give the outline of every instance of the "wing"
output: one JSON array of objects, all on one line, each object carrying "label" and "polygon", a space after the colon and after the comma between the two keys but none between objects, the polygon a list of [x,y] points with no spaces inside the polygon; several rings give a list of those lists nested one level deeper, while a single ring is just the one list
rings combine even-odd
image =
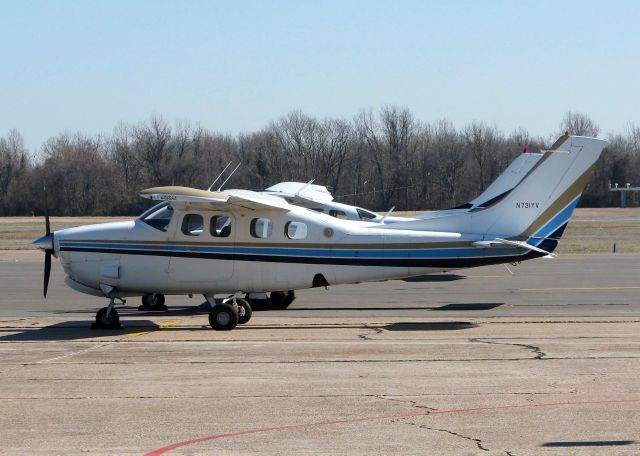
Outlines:
[{"label": "wing", "polygon": [[147,199],[163,201],[170,201],[176,204],[183,204],[200,205],[205,206],[211,209],[236,209],[240,208],[252,210],[264,210],[285,212],[289,211],[286,204],[246,194],[241,195],[231,195],[223,193],[178,186],[167,186],[165,187],[157,187],[146,189],[140,192],[140,196]]}]

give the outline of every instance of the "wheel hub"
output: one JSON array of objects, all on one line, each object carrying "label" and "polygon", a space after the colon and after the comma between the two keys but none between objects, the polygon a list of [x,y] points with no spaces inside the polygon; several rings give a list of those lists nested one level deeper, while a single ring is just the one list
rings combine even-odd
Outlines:
[{"label": "wheel hub", "polygon": [[221,312],[217,314],[216,318],[216,322],[221,325],[225,327],[229,323],[231,319],[229,314],[225,312]]}]

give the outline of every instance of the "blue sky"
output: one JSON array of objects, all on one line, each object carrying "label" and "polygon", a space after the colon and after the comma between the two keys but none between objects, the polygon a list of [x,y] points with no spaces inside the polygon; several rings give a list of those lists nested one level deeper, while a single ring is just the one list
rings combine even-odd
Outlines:
[{"label": "blue sky", "polygon": [[170,122],[189,121],[215,131],[234,133],[257,130],[295,108],[318,117],[351,117],[363,108],[378,109],[386,103],[409,107],[418,119],[431,122],[446,117],[460,127],[473,120],[482,120],[507,132],[520,126],[544,137],[556,131],[562,115],[569,110],[587,113],[606,131],[623,131],[629,122],[640,123],[640,2],[632,1],[320,1],[95,1],[0,1],[0,136],[13,127],[22,133],[29,148],[35,151],[45,139],[64,130],[93,134],[110,132],[119,121],[138,123],[160,114]]}]

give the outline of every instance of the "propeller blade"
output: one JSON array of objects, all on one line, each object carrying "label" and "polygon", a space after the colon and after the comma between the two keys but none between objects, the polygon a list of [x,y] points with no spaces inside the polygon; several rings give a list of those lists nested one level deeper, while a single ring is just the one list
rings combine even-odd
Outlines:
[{"label": "propeller blade", "polygon": [[45,216],[45,220],[46,236],[48,236],[51,234],[50,225],[50,221],[48,213],[46,213]]},{"label": "propeller blade", "polygon": [[46,298],[48,287],[51,268],[51,258],[52,252],[48,249],[45,253],[44,277],[44,298]]}]

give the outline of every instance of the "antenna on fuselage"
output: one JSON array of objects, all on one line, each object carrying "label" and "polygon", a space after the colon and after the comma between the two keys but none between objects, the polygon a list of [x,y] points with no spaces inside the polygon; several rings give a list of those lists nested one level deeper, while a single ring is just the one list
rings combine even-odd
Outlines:
[{"label": "antenna on fuselage", "polygon": [[216,178],[212,183],[208,189],[208,191],[212,191],[211,190],[215,184],[220,178],[226,170],[231,164],[233,162],[229,162],[222,171]]},{"label": "antenna on fuselage", "polygon": [[241,165],[241,161],[233,170],[230,174],[223,182],[217,190],[219,192],[221,191],[223,187],[229,179],[230,179],[240,166]]},{"label": "antenna on fuselage", "polygon": [[383,224],[387,217],[394,211],[395,207],[394,205],[382,218],[378,223],[381,224]]}]

